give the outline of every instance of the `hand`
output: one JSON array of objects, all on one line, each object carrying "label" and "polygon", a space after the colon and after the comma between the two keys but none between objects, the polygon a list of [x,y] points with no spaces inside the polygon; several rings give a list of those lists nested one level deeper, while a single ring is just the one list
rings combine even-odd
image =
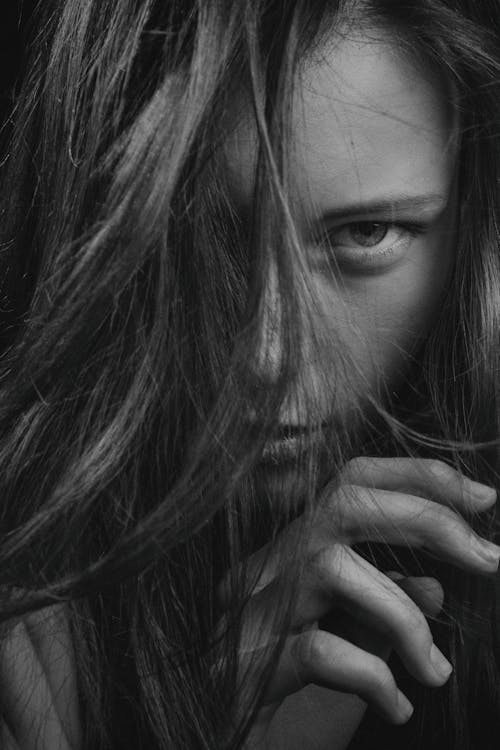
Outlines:
[{"label": "hand", "polygon": [[27,615],[10,630],[2,641],[0,649],[0,693],[2,700],[0,723],[0,747],[5,750],[76,750],[81,747],[76,676],[73,648],[65,609],[61,606],[56,606]]},{"label": "hand", "polygon": [[[405,723],[411,715],[412,707],[399,689],[385,660],[392,648],[396,651],[408,671],[422,684],[439,687],[449,679],[452,667],[434,644],[425,614],[436,613],[442,605],[443,593],[439,582],[428,578],[403,578],[396,572],[384,574],[351,549],[353,544],[369,541],[425,549],[442,560],[469,571],[484,574],[496,572],[500,556],[500,548],[476,535],[460,513],[482,512],[492,506],[497,498],[494,490],[467,479],[444,463],[429,460],[357,458],[347,464],[338,483],[323,490],[309,543],[292,624],[278,667],[269,686],[257,724],[266,726],[284,697],[311,683],[335,690],[358,695],[391,723]],[[268,559],[246,610],[241,652],[242,668],[258,648],[260,653],[270,645],[254,640],[278,605],[281,588],[278,553],[265,549],[255,554],[250,563],[257,571],[268,554]],[[344,631],[341,635],[321,629],[317,623],[334,609],[347,615],[352,625],[351,633]],[[301,533],[302,519],[297,519],[282,533],[285,538]]]}]

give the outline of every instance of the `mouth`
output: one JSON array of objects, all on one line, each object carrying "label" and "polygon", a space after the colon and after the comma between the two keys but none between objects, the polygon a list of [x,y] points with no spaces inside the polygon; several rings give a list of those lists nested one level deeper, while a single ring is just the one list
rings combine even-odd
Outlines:
[{"label": "mouth", "polygon": [[266,443],[261,458],[261,464],[270,467],[283,467],[295,465],[306,458],[309,451],[321,441],[328,423],[324,422],[316,426],[288,425],[282,425],[275,432],[273,438]]}]

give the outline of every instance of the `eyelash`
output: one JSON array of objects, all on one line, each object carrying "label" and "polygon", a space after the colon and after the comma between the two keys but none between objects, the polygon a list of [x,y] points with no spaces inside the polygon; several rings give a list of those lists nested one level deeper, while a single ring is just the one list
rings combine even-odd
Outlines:
[{"label": "eyelash", "polygon": [[[378,270],[391,265],[404,255],[414,238],[425,231],[424,227],[415,224],[374,220],[370,221],[360,221],[347,223],[326,231],[324,237],[324,243],[327,247],[327,251],[332,255],[332,259],[339,268],[344,270],[371,269]],[[363,227],[382,227],[386,230],[384,236],[377,242],[370,246],[354,242],[351,247],[338,241],[339,235]],[[388,244],[386,238],[391,231],[397,232],[398,236],[394,241]]]}]

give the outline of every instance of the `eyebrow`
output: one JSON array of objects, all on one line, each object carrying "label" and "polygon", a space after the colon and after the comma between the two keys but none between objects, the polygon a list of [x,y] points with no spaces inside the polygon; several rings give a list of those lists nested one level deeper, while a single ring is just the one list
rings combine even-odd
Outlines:
[{"label": "eyebrow", "polygon": [[317,213],[322,222],[348,218],[354,216],[389,215],[394,216],[412,210],[424,211],[428,209],[444,210],[448,202],[448,195],[434,193],[421,195],[405,195],[389,196],[361,202],[342,205]]}]

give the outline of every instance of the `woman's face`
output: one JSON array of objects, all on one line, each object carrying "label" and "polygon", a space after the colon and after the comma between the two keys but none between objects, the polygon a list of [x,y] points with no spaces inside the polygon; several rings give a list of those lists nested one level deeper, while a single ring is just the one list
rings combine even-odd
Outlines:
[{"label": "woman's face", "polygon": [[[290,169],[295,188],[291,203],[303,246],[309,286],[317,309],[304,333],[304,359],[299,386],[282,407],[281,422],[285,425],[304,425],[310,395],[319,405],[318,419],[332,415],[332,399],[343,404],[341,381],[333,377],[339,338],[350,359],[346,378],[361,391],[379,393],[403,374],[412,351],[433,325],[453,258],[455,207],[453,197],[454,169],[453,124],[443,87],[435,73],[405,58],[390,38],[378,34],[338,39],[306,66],[297,87],[293,115],[294,150]],[[244,106],[227,148],[229,180],[237,209],[247,211],[252,200],[255,160],[255,130]],[[280,352],[273,322],[280,313],[272,267],[267,288],[267,315],[262,338],[262,350],[254,366],[259,376],[271,376]],[[335,388],[328,388],[329,379],[336,382]]]}]

